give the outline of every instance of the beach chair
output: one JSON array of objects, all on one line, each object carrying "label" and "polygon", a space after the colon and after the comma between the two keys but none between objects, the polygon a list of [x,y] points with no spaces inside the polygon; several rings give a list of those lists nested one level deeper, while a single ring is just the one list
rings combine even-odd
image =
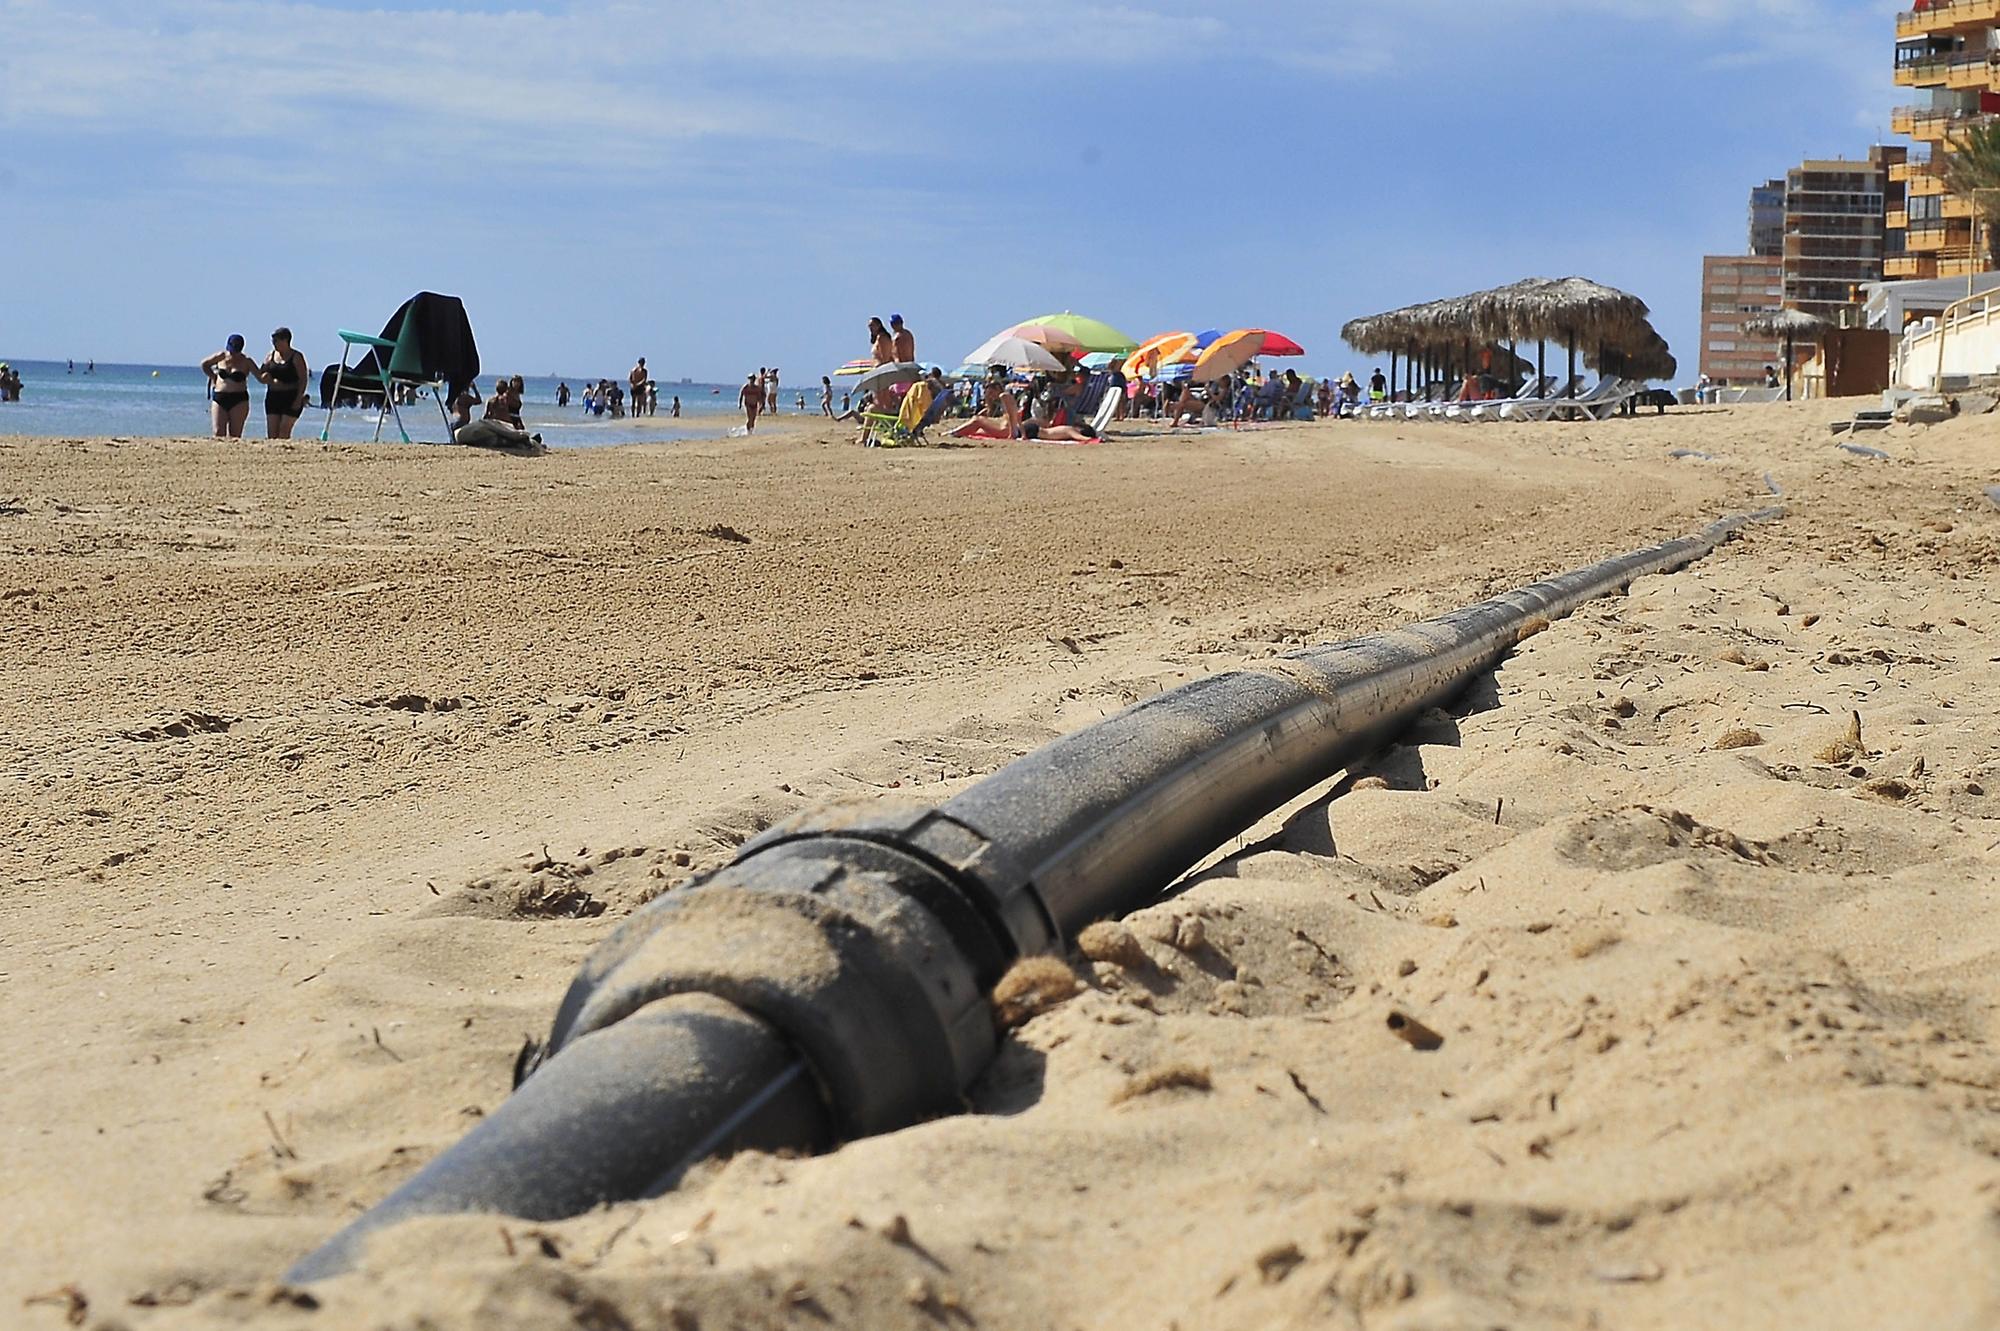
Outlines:
[{"label": "beach chair", "polygon": [[1116,414],[1120,400],[1117,391],[1107,391],[1102,396],[1094,413],[1090,418],[1090,425],[1101,439]]},{"label": "beach chair", "polygon": [[[912,423],[905,425],[902,418],[898,416],[894,429],[874,438],[869,446],[888,447],[918,446],[922,444],[925,433],[954,409],[957,398],[957,388],[947,387],[926,406]],[[909,410],[910,402],[905,397],[905,410]]]},{"label": "beach chair", "polygon": [[873,447],[911,446],[918,443],[924,430],[937,421],[948,407],[954,393],[951,387],[934,396],[925,380],[911,385],[902,400],[900,411],[893,416],[882,413],[864,413],[864,446]]},{"label": "beach chair", "polygon": [[[422,291],[403,303],[376,336],[345,329],[337,330],[344,345],[342,361],[321,376],[322,403],[327,413],[320,440],[328,440],[333,414],[344,394],[381,398],[382,408],[376,419],[374,440],[379,443],[383,416],[393,416],[404,444],[412,442],[398,410],[402,390],[430,391],[439,408],[447,439],[451,438],[450,416],[445,399],[469,388],[479,375],[479,360],[471,329],[460,298]],[[358,361],[348,364],[357,348],[363,348]]]},{"label": "beach chair", "polygon": [[[1557,376],[1547,375],[1528,379],[1519,392],[1509,398],[1463,404],[1463,410],[1454,410],[1447,413],[1449,418],[1476,421],[1499,420],[1501,409],[1509,402],[1531,402],[1548,399],[1557,381]],[[1578,381],[1574,380],[1564,389],[1564,393],[1574,391]]]},{"label": "beach chair", "polygon": [[1500,419],[1507,421],[1542,421],[1555,419],[1574,410],[1587,409],[1602,401],[1621,386],[1624,381],[1608,375],[1587,391],[1578,396],[1547,398],[1536,401],[1518,401],[1504,404]]},{"label": "beach chair", "polygon": [[1608,420],[1620,412],[1628,401],[1636,397],[1642,390],[1642,384],[1620,378],[1613,381],[1611,386],[1593,402],[1575,407],[1571,414],[1576,419]]}]

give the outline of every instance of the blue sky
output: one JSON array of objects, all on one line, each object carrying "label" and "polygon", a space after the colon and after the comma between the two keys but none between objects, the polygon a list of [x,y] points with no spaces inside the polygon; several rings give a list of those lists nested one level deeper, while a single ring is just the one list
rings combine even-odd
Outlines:
[{"label": "blue sky", "polygon": [[316,364],[338,351],[336,326],[374,326],[415,289],[463,295],[490,371],[618,374],[642,353],[658,374],[726,381],[772,363],[796,383],[864,352],[867,316],[906,313],[926,358],[952,362],[1000,326],[1055,308],[1090,312],[1142,337],[1165,328],[1250,324],[1284,329],[1308,347],[1307,370],[1361,368],[1337,337],[1348,317],[1533,275],[1585,274],[1640,294],[1692,376],[1701,254],[1743,250],[1748,188],[1806,156],[1859,155],[1888,133],[1895,3],[1870,0],[1277,0],[1260,4],[759,0],[702,5],[130,0],[0,0],[0,356],[193,362],[237,329],[256,339],[282,321]]}]

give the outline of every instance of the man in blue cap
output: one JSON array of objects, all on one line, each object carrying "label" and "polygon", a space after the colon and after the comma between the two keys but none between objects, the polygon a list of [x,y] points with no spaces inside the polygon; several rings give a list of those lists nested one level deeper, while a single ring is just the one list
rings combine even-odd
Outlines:
[{"label": "man in blue cap", "polygon": [[898,363],[916,363],[916,351],[913,333],[905,326],[902,315],[899,313],[892,315],[890,322],[895,358]]}]

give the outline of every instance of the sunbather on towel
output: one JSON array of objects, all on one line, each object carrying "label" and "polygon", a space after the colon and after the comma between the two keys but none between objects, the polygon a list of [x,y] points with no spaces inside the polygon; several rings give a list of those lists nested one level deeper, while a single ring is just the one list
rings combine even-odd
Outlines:
[{"label": "sunbather on towel", "polygon": [[988,383],[984,405],[995,413],[976,415],[952,432],[954,438],[1010,439],[1019,438],[1022,422],[1020,411],[1011,393],[998,384]]}]

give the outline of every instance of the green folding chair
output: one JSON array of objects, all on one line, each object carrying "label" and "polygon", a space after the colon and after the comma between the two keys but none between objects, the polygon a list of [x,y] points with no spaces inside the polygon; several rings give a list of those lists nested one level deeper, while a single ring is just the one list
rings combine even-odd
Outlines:
[{"label": "green folding chair", "polygon": [[384,401],[384,409],[377,417],[374,440],[379,443],[383,415],[393,416],[404,444],[413,442],[401,419],[397,398],[399,385],[409,385],[429,390],[437,402],[450,438],[450,414],[443,401],[440,383],[424,376],[414,320],[405,318],[394,340],[346,329],[337,330],[344,345],[341,365],[336,374],[333,393],[328,402],[327,418],[322,430],[321,441],[327,441],[352,350],[359,345],[374,353],[379,371],[377,376]]}]

